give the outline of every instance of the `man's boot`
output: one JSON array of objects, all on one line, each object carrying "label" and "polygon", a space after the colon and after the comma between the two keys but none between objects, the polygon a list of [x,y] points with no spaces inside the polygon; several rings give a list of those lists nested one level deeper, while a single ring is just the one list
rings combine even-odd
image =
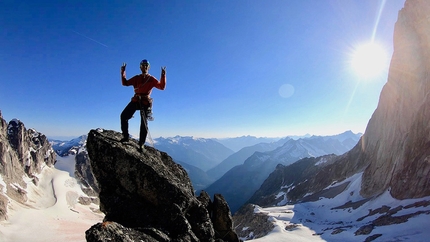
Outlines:
[{"label": "man's boot", "polygon": [[119,141],[123,143],[125,142],[128,142],[129,140],[129,135],[124,135],[123,133],[123,138]]},{"label": "man's boot", "polygon": [[145,150],[144,144],[139,143],[139,146],[138,151],[141,152],[145,152],[146,148]]}]

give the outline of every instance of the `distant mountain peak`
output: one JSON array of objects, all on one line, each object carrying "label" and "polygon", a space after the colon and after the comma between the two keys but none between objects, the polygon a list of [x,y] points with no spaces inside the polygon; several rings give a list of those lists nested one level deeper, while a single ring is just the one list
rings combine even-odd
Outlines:
[{"label": "distant mountain peak", "polygon": [[36,186],[39,182],[39,176],[45,166],[52,167],[56,161],[56,156],[45,135],[38,132],[34,129],[26,129],[25,125],[18,119],[13,119],[8,123],[0,116],[0,181],[0,220],[6,219],[9,204],[11,200],[24,204],[28,201],[27,190],[31,183]]}]

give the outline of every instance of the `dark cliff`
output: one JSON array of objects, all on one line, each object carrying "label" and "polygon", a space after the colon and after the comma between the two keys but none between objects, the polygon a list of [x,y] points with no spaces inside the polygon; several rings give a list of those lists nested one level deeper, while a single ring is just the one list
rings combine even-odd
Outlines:
[{"label": "dark cliff", "polygon": [[86,232],[87,241],[104,241],[111,238],[117,241],[133,241],[137,240],[154,241],[238,241],[237,235],[233,232],[231,216],[228,206],[222,196],[217,195],[213,203],[204,191],[199,197],[195,197],[191,182],[186,172],[180,165],[175,163],[168,154],[149,147],[142,153],[138,152],[138,145],[134,140],[127,143],[120,143],[121,134],[113,131],[99,130],[91,130],[88,136],[87,148],[91,163],[92,171],[99,185],[100,210],[105,213],[104,222],[95,225]]}]

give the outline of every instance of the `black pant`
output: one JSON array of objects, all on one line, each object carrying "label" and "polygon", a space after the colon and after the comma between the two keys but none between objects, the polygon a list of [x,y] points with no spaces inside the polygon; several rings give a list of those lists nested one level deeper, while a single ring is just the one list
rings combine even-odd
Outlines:
[{"label": "black pant", "polygon": [[[135,102],[131,101],[124,109],[121,114],[120,118],[121,120],[121,128],[124,139],[129,137],[128,126],[129,126],[128,121],[133,115],[137,110],[141,110],[141,105],[137,102]],[[140,115],[141,119],[140,133],[139,140],[139,144],[144,144],[146,140],[147,134],[147,128],[146,111],[148,108],[148,106],[143,105],[142,111]]]}]

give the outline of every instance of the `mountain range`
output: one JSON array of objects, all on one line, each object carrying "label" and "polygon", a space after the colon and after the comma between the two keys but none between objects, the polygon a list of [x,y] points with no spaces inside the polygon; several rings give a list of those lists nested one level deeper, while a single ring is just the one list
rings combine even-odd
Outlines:
[{"label": "mountain range", "polygon": [[[249,147],[245,147],[234,153],[228,148],[218,142],[218,139],[210,139],[178,136],[167,138],[158,138],[154,139],[154,145],[157,149],[172,154],[172,158],[178,163],[182,165],[188,173],[192,182],[196,192],[205,189],[220,178],[233,167],[244,164],[245,160],[252,156],[256,152],[265,152],[272,151],[288,143],[290,146],[297,143],[301,148],[303,153],[303,157],[312,156],[329,152],[337,153],[352,148],[355,142],[357,142],[359,134],[354,134],[350,131],[335,136],[337,141],[334,141],[331,136],[321,137],[316,136],[305,138],[301,138],[296,140],[289,138],[278,139],[274,142],[266,143],[259,143]],[[83,135],[79,137],[68,141],[51,140],[50,142],[53,148],[60,157],[71,156],[73,162],[80,149],[85,148],[87,135]],[[266,138],[259,138],[251,136],[245,136],[240,138],[231,138],[232,142],[236,144],[236,148],[240,144],[246,144],[247,142],[270,141],[274,139]],[[76,169],[73,165],[66,165],[65,158],[60,158],[56,167],[69,167]],[[208,167],[207,164],[215,164],[218,163],[215,167],[206,171],[204,169]],[[220,159],[224,158],[227,154],[231,154],[226,158],[220,162]],[[71,174],[75,173],[68,168],[68,170]],[[243,143],[243,137],[248,141]],[[81,175],[86,171],[80,171]],[[223,139],[226,141],[231,139]],[[294,157],[293,160],[298,160]],[[274,170],[270,167],[269,170]]]},{"label": "mountain range", "polygon": [[[264,151],[271,150],[282,144],[282,140],[272,143],[264,143],[258,144],[252,147],[245,147],[240,151],[235,153],[229,148],[218,142],[218,139],[211,139],[178,136],[165,138],[162,137],[154,139],[154,145],[157,149],[169,153],[175,161],[183,166],[188,173],[196,191],[200,191],[208,186],[234,166],[241,163],[256,151]],[[83,135],[67,141],[59,140],[50,140],[52,147],[59,156],[56,167],[68,171],[73,177],[75,168],[75,158],[81,148],[85,148],[87,135]],[[251,136],[246,136],[246,142],[241,138],[231,138],[232,142],[228,142],[229,139],[222,139],[237,147],[255,142],[273,140],[270,138],[259,138]],[[204,171],[212,166],[216,166],[208,171]]]},{"label": "mountain range", "polygon": [[171,138],[164,138],[162,137],[154,139],[154,146],[158,149],[165,152],[169,153],[176,161],[183,162],[194,166],[206,171],[220,163],[223,160],[234,152],[220,143],[212,139],[208,139],[200,138],[176,136]]},{"label": "mountain range", "polygon": [[273,150],[262,152],[255,152],[250,156],[241,164],[234,167],[228,171],[219,179],[204,190],[211,195],[218,193],[222,193],[229,205],[233,213],[243,205],[257,190],[278,164],[287,165],[306,157],[316,157],[328,154],[335,154],[340,155],[350,150],[359,140],[361,134],[354,134],[350,130],[341,134],[332,136],[314,136],[307,138],[301,138],[297,140],[290,139],[282,140],[284,144]]},{"label": "mountain range", "polygon": [[223,138],[213,139],[227,147],[235,152],[236,152],[242,149],[242,148],[252,146],[263,143],[269,143],[276,142],[282,138],[257,137],[248,135],[246,136],[237,137],[229,138]]},{"label": "mountain range", "polygon": [[[219,164],[206,172],[212,180],[217,180],[222,177],[225,173],[234,167],[242,164],[249,157],[256,152],[261,152],[270,151],[275,149],[283,145],[286,141],[291,138],[284,138],[275,141],[258,143],[253,145],[242,148],[233,154],[228,157]],[[262,139],[254,139],[249,136],[245,136],[247,141],[250,141],[251,138],[255,141]],[[238,141],[235,138],[234,141]],[[263,140],[267,141],[267,139],[263,139]],[[244,138],[239,138],[242,139]]]},{"label": "mountain range", "polygon": [[87,135],[83,135],[76,138],[72,139],[68,141],[54,140],[49,140],[51,144],[52,147],[59,156],[75,155],[78,153],[78,149],[84,145],[86,141],[87,137]]}]

